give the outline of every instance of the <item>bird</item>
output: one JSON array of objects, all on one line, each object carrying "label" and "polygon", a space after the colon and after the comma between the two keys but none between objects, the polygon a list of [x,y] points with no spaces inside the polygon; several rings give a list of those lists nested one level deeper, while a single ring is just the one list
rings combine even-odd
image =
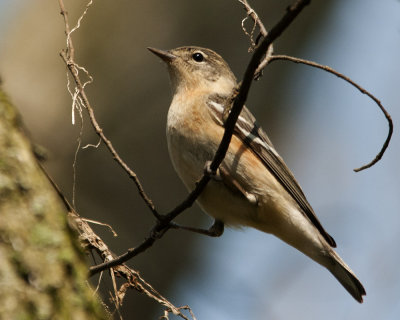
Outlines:
[{"label": "bird", "polygon": [[207,230],[182,226],[182,228],[214,236],[221,236],[225,225],[231,227],[251,227],[266,233],[272,234],[298,250],[328,270],[358,302],[362,303],[366,291],[351,269],[334,250],[336,242],[323,227],[294,176],[277,151],[265,132],[258,124],[255,118],[245,105],[242,110],[235,125],[234,132],[225,157],[217,171],[211,172],[209,165],[215,154],[224,133],[224,125],[232,103],[233,92],[238,88],[237,80],[227,63],[220,55],[210,49],[194,46],[184,46],[169,50],[162,50],[149,47],[148,49],[166,63],[172,88],[172,101],[168,110],[166,131],[169,154],[175,170],[189,191],[194,189],[198,180],[206,172],[211,175],[211,179],[196,201],[202,210],[215,219],[213,225]]}]

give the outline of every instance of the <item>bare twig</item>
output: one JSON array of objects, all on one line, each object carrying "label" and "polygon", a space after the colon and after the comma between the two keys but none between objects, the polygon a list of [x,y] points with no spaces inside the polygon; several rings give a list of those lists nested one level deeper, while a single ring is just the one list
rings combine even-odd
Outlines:
[{"label": "bare twig", "polygon": [[[333,74],[349,83],[359,90],[362,93],[366,95],[375,102],[383,113],[388,122],[389,128],[387,137],[381,149],[372,161],[358,168],[354,169],[355,173],[371,167],[379,161],[383,156],[390,142],[393,131],[393,123],[390,115],[378,99],[369,92],[356,83],[348,77],[338,72],[331,67],[322,65],[315,62],[286,55],[273,55],[272,43],[263,61],[260,63],[255,72],[255,79],[258,80],[267,64],[273,61],[284,60],[307,65],[318,68]],[[254,43],[252,36],[253,32],[249,34],[244,27],[244,22],[249,15],[253,19],[254,23],[258,25],[260,30],[261,35],[265,37],[267,35],[267,31],[262,22],[247,0],[238,0],[244,7],[247,12],[247,17],[242,20],[242,28],[247,36],[248,35],[252,44]]]},{"label": "bare twig", "polygon": [[156,240],[161,238],[164,233],[168,230],[168,226],[170,221],[164,220],[165,222],[163,224],[162,220],[158,220],[157,224],[153,227],[149,233],[149,236],[144,239],[141,244],[134,248],[130,248],[123,254],[113,259],[108,261],[104,260],[104,262],[99,264],[95,266],[90,267],[89,276],[91,276],[97,273],[112,267],[118,266],[123,263],[134,257],[142,252],[143,252],[153,245]]},{"label": "bare twig", "polygon": [[78,95],[83,104],[88,112],[91,123],[96,133],[111,153],[114,159],[124,170],[136,185],[140,195],[143,199],[155,217],[160,217],[154,205],[149,197],[147,196],[141,183],[135,172],[123,161],[113,146],[111,142],[105,135],[102,129],[99,125],[95,117],[93,109],[84,90],[85,83],[83,85],[79,75],[79,69],[86,71],[86,70],[78,66],[74,60],[74,48],[71,33],[78,28],[82,19],[92,2],[90,1],[81,17],[79,18],[77,26],[71,30],[69,24],[68,15],[62,0],[59,1],[61,12],[64,18],[65,26],[65,30],[67,37],[67,49],[60,52],[60,54],[63,59],[73,78],[76,85]]},{"label": "bare twig", "polygon": [[84,221],[90,223],[100,225],[108,228],[112,233],[114,237],[117,237],[118,235],[114,230],[111,225],[97,221],[85,218],[82,218]]},{"label": "bare twig", "polygon": [[290,61],[296,63],[303,64],[317,68],[321,69],[334,75],[344,80],[356,88],[362,93],[366,95],[374,101],[378,106],[383,113],[388,122],[389,129],[387,137],[381,149],[374,159],[370,162],[358,168],[354,169],[355,173],[363,170],[369,168],[378,162],[382,157],[388,146],[392,136],[393,132],[393,122],[390,115],[377,98],[369,92],[349,78],[328,66],[322,65],[315,62],[290,56],[284,55],[274,55],[270,58],[270,62],[280,60]]},{"label": "bare twig", "polygon": [[[178,308],[180,312],[182,310],[187,310],[190,314],[193,320],[196,320],[196,318],[193,313],[190,307],[188,306],[183,306]],[[164,311],[164,315],[159,318],[160,319],[169,320],[169,314],[172,313],[174,314],[173,310],[167,309]]]},{"label": "bare twig", "polygon": [[122,299],[120,299],[120,295],[118,293],[117,284],[116,282],[114,270],[110,268],[109,270],[112,282],[113,288],[113,295],[110,291],[111,298],[114,304],[116,310],[120,316],[121,320],[122,318],[120,314],[120,306],[122,306]]},{"label": "bare twig", "polygon": [[[93,230],[85,219],[79,216],[55,182],[44,169],[40,163],[38,163],[42,171],[47,177],[60,197],[68,211],[68,221],[73,228],[78,231],[83,247],[90,251],[95,250],[104,261],[108,261],[113,260],[115,256],[103,241]],[[179,311],[182,310],[189,310],[192,315],[192,313],[189,307],[185,306],[181,307],[176,307],[171,303],[142,278],[138,272],[124,264],[121,264],[116,267],[109,270],[115,274],[115,275],[126,280],[125,285],[124,283],[118,291],[119,293],[128,288],[132,288],[142,293],[155,300],[162,305],[168,310],[174,314],[179,316],[184,319],[189,320],[186,316]],[[122,302],[124,296],[119,294],[118,300]],[[99,281],[101,281],[102,273],[101,273]],[[195,320],[194,315],[191,319]]]},{"label": "bare twig", "polygon": [[[165,307],[168,312],[181,317],[182,319],[189,320],[180,310],[188,310],[192,316],[192,320],[196,320],[191,310],[188,306],[178,307],[175,306],[159,293],[148,283],[142,278],[138,272],[124,264],[119,264],[117,267],[108,269],[116,276],[125,279],[126,281],[120,288],[118,291],[118,298],[121,304],[125,294],[121,294],[129,288],[133,288],[139,292],[146,294],[149,298],[153,299]],[[101,258],[105,261],[113,260],[115,256],[104,242],[93,230],[88,223],[87,219],[81,218],[66,198],[58,186],[39,163],[41,169],[51,183],[63,202],[68,211],[68,221],[73,228],[78,231],[80,237],[79,237],[83,247],[90,251],[95,250]],[[94,292],[96,292],[100,284],[102,273],[101,273],[98,285]]]},{"label": "bare twig", "polygon": [[[247,0],[237,0],[241,3],[242,3],[247,13],[247,16],[250,16],[253,20],[258,26],[260,30],[261,35],[264,37],[266,37],[268,32],[267,31],[264,25],[261,20],[258,16],[257,14],[249,4]],[[243,24],[246,19],[246,18],[242,20],[242,26],[243,28]]]},{"label": "bare twig", "polygon": [[[120,157],[111,143],[104,134],[95,117],[94,112],[85,93],[84,88],[92,79],[88,72],[73,61],[75,51],[71,37],[71,33],[75,31],[80,25],[81,21],[92,3],[92,0],[89,1],[84,12],[79,19],[77,24],[71,31],[68,19],[68,15],[62,0],[59,1],[61,12],[64,18],[66,37],[67,35],[67,49],[60,54],[73,77],[76,86],[74,94],[69,90],[73,99],[73,110],[75,109],[75,105],[79,105],[79,111],[81,115],[82,106],[87,110],[93,127],[100,138],[105,144],[117,162],[134,181],[138,189],[141,196],[155,216],[159,216],[152,202],[145,192],[137,176],[126,164]],[[164,306],[167,313],[171,312],[183,319],[190,320],[180,311],[189,309],[187,307],[176,307],[165,298],[158,293],[152,286],[143,280],[137,272],[123,264],[117,266],[109,269],[113,281],[116,309],[119,314],[119,307],[122,303],[123,299],[128,288],[133,288],[140,292],[144,293],[148,296]],[[102,257],[103,261],[109,261],[114,259],[114,255],[100,237],[95,234],[88,224],[86,220],[79,217],[52,179],[49,177],[70,212],[70,219],[79,231],[81,240],[85,243],[88,248],[96,250],[98,254]],[[82,84],[79,75],[79,70],[83,70],[89,76],[89,81]],[[115,278],[117,276],[125,278],[127,281],[118,290]],[[193,315],[191,319],[196,319]],[[193,314],[189,308],[191,315]]]},{"label": "bare twig", "polygon": [[[158,292],[148,283],[142,278],[138,272],[124,264],[120,264],[114,268],[109,269],[112,276],[116,307],[122,305],[123,299],[128,288],[132,288],[140,292],[144,293],[149,297],[164,306],[166,310],[184,319],[188,319],[180,310],[186,309],[186,306],[182,307],[176,307]],[[80,235],[80,240],[81,242],[87,250],[94,250],[106,261],[114,260],[114,255],[108,247],[96,233],[92,229],[85,219],[79,216],[68,203],[67,207],[69,211],[69,220],[78,231]],[[116,284],[115,277],[125,278],[126,282],[118,289]],[[65,203],[66,198],[63,198]]]},{"label": "bare twig", "polygon": [[[298,0],[288,8],[285,14],[281,19],[271,30],[256,49],[247,67],[240,89],[235,94],[233,105],[231,111],[225,124],[225,129],[223,137],[215,155],[210,165],[211,171],[215,172],[223,160],[228,149],[236,122],[247,98],[253,78],[254,73],[263,57],[270,45],[291,23],[311,0]],[[128,251],[112,261],[105,262],[90,268],[90,276],[108,268],[116,266],[127,261],[152,246],[157,239],[161,238],[170,227],[170,222],[186,209],[192,206],[195,201],[205,188],[210,179],[209,175],[205,174],[197,183],[195,188],[184,201],[166,215],[160,217],[157,223],[150,232],[148,237],[144,239],[140,245],[134,248],[128,249]]]},{"label": "bare twig", "polygon": [[[250,5],[247,0],[238,0],[244,7],[247,13],[247,17],[242,20],[242,28],[246,35],[248,35],[250,39],[252,45],[251,49],[254,50],[259,40],[254,41],[252,38],[254,27],[252,32],[249,34],[244,27],[244,23],[249,16],[251,17],[255,25],[258,25],[261,35],[264,39],[268,34],[267,30],[255,11]],[[259,65],[254,74],[254,77],[257,81],[261,77],[262,71],[266,66],[269,62],[274,50],[273,48],[273,44],[271,43],[267,51],[263,60]]]},{"label": "bare twig", "polygon": [[75,59],[74,58],[74,48],[73,44],[70,40],[71,30],[69,25],[68,14],[68,13],[65,8],[64,4],[62,0],[59,0],[60,12],[64,19],[65,29],[65,33],[67,37],[67,45],[68,55],[71,60]]}]

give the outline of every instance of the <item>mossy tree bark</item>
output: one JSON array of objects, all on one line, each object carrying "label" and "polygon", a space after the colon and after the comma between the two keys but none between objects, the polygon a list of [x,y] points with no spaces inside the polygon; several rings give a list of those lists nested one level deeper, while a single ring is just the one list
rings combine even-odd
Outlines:
[{"label": "mossy tree bark", "polygon": [[87,283],[87,268],[82,250],[77,241],[77,236],[67,223],[67,210],[56,192],[39,165],[33,153],[31,144],[24,131],[18,113],[0,87],[0,319],[106,319],[107,315],[97,297]]}]

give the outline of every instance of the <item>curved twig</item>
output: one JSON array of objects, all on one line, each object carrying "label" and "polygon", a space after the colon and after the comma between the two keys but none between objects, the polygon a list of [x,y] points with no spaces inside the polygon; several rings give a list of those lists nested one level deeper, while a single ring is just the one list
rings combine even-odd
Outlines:
[{"label": "curved twig", "polygon": [[323,70],[332,74],[344,80],[356,88],[362,93],[366,95],[374,101],[378,106],[383,113],[388,122],[389,129],[387,137],[381,149],[374,159],[368,163],[358,168],[352,169],[356,172],[359,172],[363,170],[371,167],[379,161],[383,156],[390,142],[393,132],[393,123],[392,119],[390,115],[377,98],[365,89],[356,83],[348,77],[328,66],[322,65],[315,62],[295,57],[284,55],[274,55],[270,57],[270,62],[280,60],[290,61],[296,63],[303,64],[317,68]]}]

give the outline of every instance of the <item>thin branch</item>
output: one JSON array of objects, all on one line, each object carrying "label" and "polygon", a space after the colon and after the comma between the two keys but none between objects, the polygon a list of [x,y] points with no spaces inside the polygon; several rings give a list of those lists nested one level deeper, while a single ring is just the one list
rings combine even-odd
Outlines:
[{"label": "thin branch", "polygon": [[73,60],[75,55],[74,54],[74,47],[72,42],[70,40],[69,42],[71,32],[70,25],[69,27],[68,13],[65,8],[64,4],[62,0],[59,0],[60,12],[64,19],[65,29],[65,33],[67,37],[67,45],[68,55],[71,60]]},{"label": "thin branch", "polygon": [[370,162],[358,168],[354,169],[355,173],[371,167],[375,164],[381,159],[387,148],[390,142],[393,132],[393,123],[392,119],[390,115],[377,98],[365,89],[346,76],[340,73],[332,68],[328,66],[322,65],[315,62],[303,59],[285,55],[274,55],[270,58],[270,62],[280,60],[290,61],[296,63],[303,64],[317,68],[323,70],[332,74],[344,80],[356,88],[362,93],[366,95],[374,101],[378,106],[383,113],[388,122],[389,129],[387,137],[381,149],[374,159]]},{"label": "thin branch", "polygon": [[67,36],[67,50],[60,53],[60,54],[73,77],[76,85],[79,96],[89,115],[93,127],[95,131],[111,153],[114,159],[124,170],[135,183],[141,196],[155,217],[160,217],[154,205],[145,192],[143,187],[139,179],[134,171],[130,169],[128,165],[123,161],[113,146],[110,140],[104,134],[95,117],[93,109],[91,106],[84,90],[86,83],[82,84],[79,75],[79,69],[82,69],[74,62],[74,48],[71,36],[72,32],[79,28],[82,19],[86,13],[93,1],[89,1],[84,12],[79,19],[77,24],[71,31],[68,19],[68,14],[65,8],[63,1],[59,0],[59,2],[61,13],[64,18],[65,28],[65,32]]},{"label": "thin branch", "polygon": [[[255,48],[257,45],[259,39],[258,36],[254,42],[253,37],[256,26],[258,26],[260,31],[260,36],[265,37],[268,33],[264,25],[261,20],[253,9],[246,0],[238,0],[244,7],[245,10],[247,14],[245,18],[243,19],[241,25],[242,25],[242,29],[247,36],[248,36],[251,43],[251,47],[249,48],[249,52],[253,52]],[[249,34],[245,28],[245,24],[246,20],[250,17],[251,17],[254,23],[252,30]],[[266,56],[271,55],[273,50],[271,45],[268,51]]]},{"label": "thin branch", "polygon": [[250,16],[253,20],[258,26],[263,37],[266,37],[268,32],[267,31],[264,25],[261,20],[258,16],[254,9],[251,7],[247,0],[237,0],[241,3],[242,3],[246,11],[248,16]]},{"label": "thin branch", "polygon": [[[103,260],[108,261],[113,260],[115,256],[103,241],[93,230],[90,226],[87,219],[82,218],[74,209],[53,179],[49,176],[47,172],[39,162],[38,164],[42,171],[46,176],[60,197],[68,211],[68,221],[78,232],[80,236],[80,240],[84,248],[91,250],[95,250]],[[175,315],[180,316],[182,319],[189,320],[180,310],[189,310],[193,320],[197,320],[188,306],[178,307],[175,306],[159,293],[148,283],[142,278],[138,272],[124,264],[120,264],[114,268],[110,268],[110,272],[119,277],[123,278],[127,281],[122,285],[118,291],[118,298],[121,304],[124,297],[121,293],[126,291],[129,288],[133,288],[139,292],[144,293],[148,296],[164,306],[167,312],[171,312]],[[94,292],[97,291],[101,281],[102,273],[101,272],[98,286]]]},{"label": "thin branch", "polygon": [[117,237],[118,235],[114,230],[111,225],[97,221],[85,218],[83,218],[84,221],[90,223],[100,225],[106,227],[110,230],[114,237]]},{"label": "thin branch", "polygon": [[[223,137],[215,155],[210,165],[211,172],[216,171],[226,155],[233,133],[236,122],[247,98],[253,79],[254,73],[267,50],[272,43],[292,22],[311,0],[298,0],[288,8],[285,14],[281,19],[271,30],[256,49],[248,65],[241,85],[238,91],[234,93],[234,101],[229,115],[225,124],[225,129]],[[144,239],[139,246],[130,249],[125,253],[113,260],[94,266],[90,268],[90,275],[93,275],[101,271],[125,262],[152,246],[156,240],[161,238],[170,227],[170,222],[187,208],[191,207],[197,198],[203,191],[210,179],[210,175],[204,174],[202,178],[197,182],[196,187],[183,202],[170,212],[164,216],[160,216],[160,219],[150,232],[148,237]]]},{"label": "thin branch", "polygon": [[274,40],[280,36],[282,32],[286,29],[310,1],[311,0],[298,0],[292,5],[288,7],[286,13],[282,18],[271,30],[256,49],[248,65],[238,92],[234,99],[233,105],[228,118],[225,124],[225,132],[216,154],[210,166],[211,171],[216,171],[225,156],[229,146],[233,133],[236,122],[247,98],[253,79],[254,74],[261,60]]},{"label": "thin branch", "polygon": [[[187,307],[176,307],[159,293],[148,283],[142,278],[138,272],[124,264],[120,264],[114,268],[110,268],[111,275],[113,283],[113,287],[115,295],[115,300],[118,305],[121,305],[127,289],[132,288],[140,292],[144,293],[149,297],[164,306],[168,310],[183,319],[189,320],[181,311]],[[61,195],[69,211],[69,220],[78,231],[80,235],[80,240],[87,249],[94,250],[106,261],[113,260],[114,255],[108,247],[96,233],[95,233],[86,220],[78,215],[69,204],[65,197]],[[126,282],[118,289],[116,284],[115,277],[125,278]],[[50,181],[55,185],[57,192],[61,192],[51,179]]]},{"label": "thin branch", "polygon": [[114,159],[124,170],[129,176],[133,180],[137,187],[140,195],[155,216],[158,217],[159,215],[155,208],[155,207],[150,198],[147,196],[141,183],[135,172],[129,168],[129,167],[121,158],[113,146],[110,140],[106,136],[96,120],[93,109],[88,99],[84,90],[77,70],[73,61],[69,60],[65,51],[62,51],[60,54],[73,77],[79,91],[79,94],[88,113],[92,125],[96,133],[101,139],[111,153]]},{"label": "thin branch", "polygon": [[[259,39],[254,42],[252,38],[252,33],[250,34],[245,30],[244,24],[245,20],[250,16],[254,22],[259,28],[261,36],[264,38],[267,36],[268,32],[261,20],[255,11],[250,5],[247,0],[238,0],[244,7],[247,13],[247,17],[242,20],[242,29],[249,37],[253,47],[252,49],[254,49]],[[262,71],[266,66],[269,62],[274,50],[273,48],[273,44],[271,43],[267,51],[263,60],[259,65],[256,70],[254,74],[255,81],[257,80],[262,76]]]},{"label": "thin branch", "polygon": [[153,227],[149,233],[149,236],[144,239],[141,244],[134,248],[130,248],[123,254],[109,261],[106,261],[95,266],[90,267],[89,272],[89,276],[92,276],[97,273],[112,267],[118,266],[134,257],[142,252],[143,252],[153,245],[156,240],[161,238],[163,234],[167,231],[169,223],[170,222],[165,220],[165,224],[159,220],[154,228]]},{"label": "thin branch", "polygon": [[[318,68],[333,74],[349,83],[359,90],[361,93],[365,94],[375,102],[383,113],[388,122],[389,128],[387,137],[380,151],[372,161],[358,168],[354,169],[355,173],[371,167],[381,159],[389,144],[393,133],[393,123],[390,115],[378,99],[366,90],[349,78],[333,69],[330,67],[319,64],[315,62],[286,55],[273,55],[273,50],[271,45],[265,57],[258,67],[255,72],[255,79],[258,80],[262,71],[269,62],[280,60],[284,60],[307,65]],[[266,29],[256,13],[246,0],[238,0],[244,7],[247,13],[259,27],[261,35],[265,37],[267,33]],[[245,33],[250,37],[250,40],[253,44],[252,35],[247,32],[244,27],[244,22],[247,17],[242,22],[242,27]]]}]

